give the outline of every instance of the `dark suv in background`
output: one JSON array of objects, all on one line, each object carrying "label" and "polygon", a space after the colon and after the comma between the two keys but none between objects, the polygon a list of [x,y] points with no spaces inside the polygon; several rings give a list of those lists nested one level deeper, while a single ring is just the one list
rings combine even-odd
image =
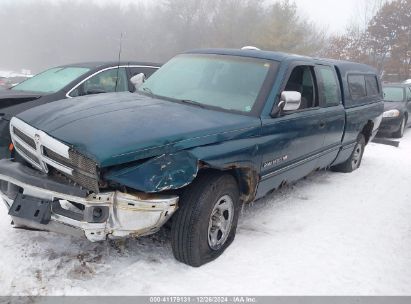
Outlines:
[{"label": "dark suv in background", "polygon": [[380,135],[385,135],[392,136],[396,138],[402,138],[406,127],[407,127],[411,124],[411,120],[409,120],[409,113],[411,113],[411,84],[386,84],[383,86],[384,104],[384,108],[383,119],[379,131]]}]

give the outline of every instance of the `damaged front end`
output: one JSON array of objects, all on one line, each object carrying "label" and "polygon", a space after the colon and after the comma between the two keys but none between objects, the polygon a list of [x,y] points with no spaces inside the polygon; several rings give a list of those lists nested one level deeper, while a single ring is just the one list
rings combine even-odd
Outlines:
[{"label": "damaged front end", "polygon": [[140,236],[155,233],[170,218],[177,208],[178,197],[174,195],[149,194],[128,188],[124,184],[119,187],[101,187],[100,173],[97,164],[91,159],[79,153],[56,139],[14,117],[10,123],[10,133],[15,149],[31,166],[9,160],[0,160],[0,196],[4,201],[16,227],[36,229],[65,233],[75,235],[84,235],[91,241],[98,241],[110,238],[133,236]]},{"label": "damaged front end", "polygon": [[91,241],[99,241],[111,238],[148,235],[156,232],[170,218],[177,208],[178,196],[156,195],[149,195],[142,193],[124,193],[117,191],[94,194],[89,194],[78,187],[59,182],[45,174],[18,163],[7,160],[0,160],[0,195],[9,211],[14,223],[18,227],[50,231],[85,237]]}]

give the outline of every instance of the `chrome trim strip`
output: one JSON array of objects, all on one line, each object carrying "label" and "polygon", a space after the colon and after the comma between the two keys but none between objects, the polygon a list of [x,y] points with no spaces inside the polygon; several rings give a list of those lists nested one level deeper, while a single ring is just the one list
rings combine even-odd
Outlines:
[{"label": "chrome trim strip", "polygon": [[36,160],[33,160],[27,155],[22,151],[13,143],[14,145],[15,150],[27,161],[36,168],[41,171],[44,169],[39,165],[39,164],[34,161]]},{"label": "chrome trim strip", "polygon": [[[21,120],[13,116],[10,122],[10,132],[13,127],[15,127],[28,136],[29,136],[34,140],[36,140],[36,135],[40,136],[41,142],[42,145],[50,149],[54,152],[66,158],[69,158],[69,147],[57,140],[53,138],[46,133],[40,130],[35,129],[35,128]],[[14,136],[13,132],[11,132],[12,140]]]},{"label": "chrome trim strip", "polygon": [[40,137],[40,139],[41,145],[48,148],[54,152],[68,159],[69,159],[69,147],[57,140],[53,138],[44,132],[40,130],[36,132]]},{"label": "chrome trim strip", "polygon": [[338,146],[331,148],[311,156],[299,161],[286,166],[275,171],[269,173],[265,175],[261,176],[261,180],[263,180],[279,174],[283,172],[298,166],[315,159],[319,157],[323,156],[332,151],[340,149],[341,147],[339,144]]},{"label": "chrome trim strip", "polygon": [[43,155],[42,158],[43,161],[49,165],[57,169],[58,170],[70,175],[72,175],[73,171],[73,169],[58,163],[55,161]]},{"label": "chrome trim strip", "polygon": [[20,137],[16,136],[13,138],[12,136],[12,140],[13,140],[23,147],[25,149],[32,153],[33,155],[37,155],[37,150],[34,149],[23,140]]},{"label": "chrome trim strip", "polygon": [[158,70],[160,68],[156,66],[134,65],[121,65],[119,66],[114,66],[102,69],[98,71],[87,77],[81,81],[71,89],[67,92],[65,96],[68,98],[75,98],[71,96],[70,97],[70,93],[76,89],[86,81],[98,74],[111,69],[120,68],[132,68],[136,67],[141,68],[153,68]]}]

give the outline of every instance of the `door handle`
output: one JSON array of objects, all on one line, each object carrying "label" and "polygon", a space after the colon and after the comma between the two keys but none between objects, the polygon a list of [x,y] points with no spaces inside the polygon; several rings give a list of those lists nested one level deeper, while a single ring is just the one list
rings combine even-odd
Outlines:
[{"label": "door handle", "polygon": [[320,128],[324,128],[326,124],[324,121],[321,121],[319,125]]}]

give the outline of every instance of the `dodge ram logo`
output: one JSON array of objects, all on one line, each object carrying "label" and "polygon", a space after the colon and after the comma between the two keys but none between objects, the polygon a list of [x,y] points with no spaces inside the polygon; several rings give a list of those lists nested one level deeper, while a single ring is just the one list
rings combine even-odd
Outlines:
[{"label": "dodge ram logo", "polygon": [[40,135],[36,133],[34,137],[35,142],[38,146],[40,143]]}]

